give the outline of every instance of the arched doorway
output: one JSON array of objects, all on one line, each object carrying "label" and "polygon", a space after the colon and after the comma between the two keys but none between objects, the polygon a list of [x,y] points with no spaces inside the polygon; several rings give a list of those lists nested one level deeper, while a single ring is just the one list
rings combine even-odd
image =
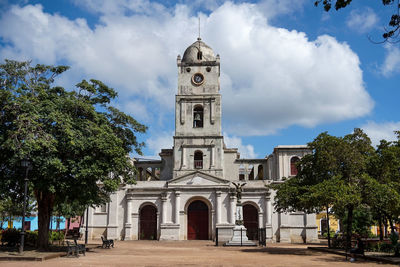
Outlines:
[{"label": "arched doorway", "polygon": [[243,216],[244,226],[246,227],[247,231],[247,237],[251,240],[257,240],[258,238],[258,227],[259,229],[258,222],[258,213],[257,208],[250,204],[245,204],[243,207]]},{"label": "arched doorway", "polygon": [[209,238],[208,234],[209,230],[209,217],[208,206],[204,202],[199,200],[194,200],[188,207],[187,215],[188,223],[187,227],[188,231],[187,236],[189,240],[208,240]]},{"label": "arched doorway", "polygon": [[140,211],[140,218],[139,216],[140,224],[140,232],[139,239],[142,240],[156,240],[157,238],[157,210],[154,206],[150,205],[145,205],[147,206],[142,207]]}]

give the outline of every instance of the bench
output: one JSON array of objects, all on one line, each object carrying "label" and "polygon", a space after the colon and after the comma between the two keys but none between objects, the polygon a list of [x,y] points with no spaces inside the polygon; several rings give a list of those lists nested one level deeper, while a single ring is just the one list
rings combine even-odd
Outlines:
[{"label": "bench", "polygon": [[76,257],[79,257],[79,252],[78,247],[79,246],[75,245],[69,241],[66,241],[67,245],[67,257],[72,256],[75,254]]},{"label": "bench", "polygon": [[79,244],[78,245],[77,240],[75,237],[74,242],[75,246],[77,247],[78,253],[81,253],[85,256],[86,249],[85,244]]},{"label": "bench", "polygon": [[102,243],[102,248],[110,248],[112,246],[114,249],[114,240],[110,239],[107,239],[102,236],[101,235]]}]

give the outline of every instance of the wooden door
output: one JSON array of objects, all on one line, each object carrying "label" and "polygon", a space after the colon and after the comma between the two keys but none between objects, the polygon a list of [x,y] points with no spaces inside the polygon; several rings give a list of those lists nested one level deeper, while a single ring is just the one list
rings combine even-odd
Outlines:
[{"label": "wooden door", "polygon": [[209,240],[209,219],[208,206],[203,202],[198,200],[191,203],[188,208],[188,240]]},{"label": "wooden door", "polygon": [[252,205],[243,205],[243,214],[244,226],[246,227],[247,231],[247,237],[251,240],[257,240],[258,238],[258,227],[259,229],[258,222],[258,212],[256,208]]},{"label": "wooden door", "polygon": [[151,205],[147,205],[142,208],[140,212],[140,234],[139,238],[142,240],[156,240],[157,238],[157,211],[155,207]]}]

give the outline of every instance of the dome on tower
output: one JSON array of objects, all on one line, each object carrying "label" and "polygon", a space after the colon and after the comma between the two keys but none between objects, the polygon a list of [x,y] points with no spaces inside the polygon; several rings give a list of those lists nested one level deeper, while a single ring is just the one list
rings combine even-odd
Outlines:
[{"label": "dome on tower", "polygon": [[196,42],[195,42],[186,49],[183,55],[182,62],[183,63],[199,63],[209,61],[215,61],[216,59],[213,51],[211,47],[210,47],[202,41],[201,42],[201,38],[198,38]]}]

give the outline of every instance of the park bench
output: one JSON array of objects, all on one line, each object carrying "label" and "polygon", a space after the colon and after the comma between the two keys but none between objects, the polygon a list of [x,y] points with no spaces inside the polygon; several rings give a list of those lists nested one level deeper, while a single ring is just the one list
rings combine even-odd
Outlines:
[{"label": "park bench", "polygon": [[76,257],[79,257],[79,253],[78,246],[74,244],[67,240],[66,242],[67,244],[67,257],[72,256],[75,254]]},{"label": "park bench", "polygon": [[107,239],[103,236],[101,236],[102,242],[102,248],[110,248],[112,246],[114,249],[114,241],[111,239]]},{"label": "park bench", "polygon": [[85,255],[86,249],[85,244],[78,244],[77,240],[75,237],[74,242],[75,246],[77,247],[78,253],[82,253],[85,257],[86,253]]}]

